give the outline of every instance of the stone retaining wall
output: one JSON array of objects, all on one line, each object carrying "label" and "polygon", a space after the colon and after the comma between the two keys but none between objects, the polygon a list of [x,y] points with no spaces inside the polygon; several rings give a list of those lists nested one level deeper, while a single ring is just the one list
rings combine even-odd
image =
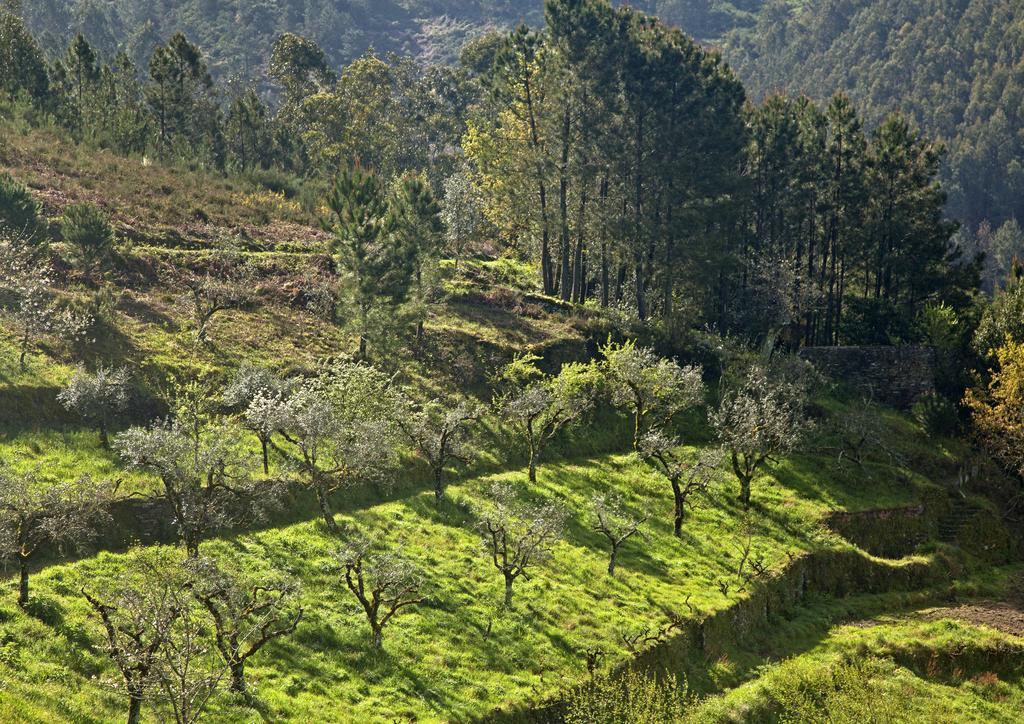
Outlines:
[{"label": "stone retaining wall", "polygon": [[904,409],[909,408],[919,396],[934,391],[934,352],[931,348],[915,346],[852,346],[848,347],[811,347],[800,350],[800,357],[810,362],[820,371],[878,402]]}]

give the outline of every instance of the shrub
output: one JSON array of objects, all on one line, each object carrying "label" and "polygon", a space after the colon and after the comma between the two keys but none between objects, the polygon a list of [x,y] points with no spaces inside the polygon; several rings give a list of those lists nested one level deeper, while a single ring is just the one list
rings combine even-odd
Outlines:
[{"label": "shrub", "polygon": [[65,211],[61,223],[61,229],[64,240],[70,247],[74,262],[83,273],[90,278],[95,271],[100,268],[112,252],[114,243],[114,233],[107,217],[99,207],[88,203],[70,205]]},{"label": "shrub", "polygon": [[38,232],[40,208],[27,189],[9,174],[0,173],[0,228],[8,228],[16,234],[29,238],[34,238]]},{"label": "shrub", "polygon": [[951,435],[956,432],[958,425],[958,412],[955,404],[937,393],[926,393],[917,399],[912,408],[913,416],[929,435]]},{"label": "shrub", "polygon": [[574,691],[568,696],[565,719],[568,724],[645,724],[649,722],[678,722],[683,720],[686,705],[687,689],[685,680],[680,683],[671,675],[660,679],[630,670],[618,676],[601,675],[594,678],[592,682]]}]

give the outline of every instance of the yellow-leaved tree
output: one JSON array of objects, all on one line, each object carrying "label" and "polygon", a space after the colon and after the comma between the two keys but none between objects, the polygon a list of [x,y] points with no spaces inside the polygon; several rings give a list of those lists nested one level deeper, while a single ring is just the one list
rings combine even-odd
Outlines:
[{"label": "yellow-leaved tree", "polygon": [[983,446],[1008,470],[1018,474],[1024,474],[1024,344],[1007,340],[1003,345],[995,350],[996,366],[990,372],[990,379],[987,386],[977,386],[967,391],[964,402],[971,412],[974,427]]}]

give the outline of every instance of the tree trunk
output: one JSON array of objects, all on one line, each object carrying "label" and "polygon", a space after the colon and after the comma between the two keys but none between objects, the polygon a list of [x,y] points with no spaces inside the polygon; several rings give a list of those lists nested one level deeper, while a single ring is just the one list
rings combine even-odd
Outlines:
[{"label": "tree trunk", "polygon": [[434,469],[434,482],[435,502],[439,504],[444,497],[443,467],[439,466]]},{"label": "tree trunk", "polygon": [[607,571],[610,576],[614,576],[616,564],[617,555],[618,551],[618,546],[613,543],[611,550]]},{"label": "tree trunk", "polygon": [[106,423],[102,421],[99,426],[99,440],[102,448],[106,450],[110,448],[109,442],[109,438]]},{"label": "tree trunk", "polygon": [[328,493],[317,485],[316,491],[317,499],[325,524],[330,532],[334,533],[337,532],[337,526],[330,504]]},{"label": "tree trunk", "polygon": [[19,556],[19,589],[18,604],[21,608],[25,608],[29,601],[29,569],[27,557]]},{"label": "tree trunk", "polygon": [[142,698],[140,693],[134,692],[129,693],[129,707],[127,720],[127,724],[139,724],[141,721],[141,714]]},{"label": "tree trunk", "polygon": [[365,361],[367,358],[367,340],[364,334],[360,334],[359,343],[359,351],[358,355],[360,360]]},{"label": "tree trunk", "polygon": [[685,500],[680,486],[678,480],[672,480],[672,487],[674,499],[674,534],[677,538],[681,538],[682,528],[685,516]]},{"label": "tree trunk", "polygon": [[268,440],[266,437],[261,437],[262,458],[264,474],[269,476]]},{"label": "tree trunk", "polygon": [[424,323],[423,319],[418,319],[416,327],[415,347],[417,356],[421,355],[424,335]]},{"label": "tree trunk", "polygon": [[27,334],[22,338],[22,342],[20,351],[19,362],[20,370],[23,372],[27,370],[26,360],[27,356],[29,340],[29,336]]},{"label": "tree trunk", "polygon": [[560,285],[559,290],[560,298],[564,301],[570,301],[572,294],[572,286],[570,266],[570,235],[568,213],[568,166],[570,146],[571,114],[568,107],[563,111],[561,161],[559,171],[560,252]]},{"label": "tree trunk", "polygon": [[508,574],[505,574],[505,586],[504,603],[506,607],[511,607],[512,603],[513,581],[514,581],[513,577]]},{"label": "tree trunk", "polygon": [[245,695],[248,694],[245,680],[244,671],[245,666],[244,661],[238,661],[230,664],[230,673],[231,677],[230,690],[233,692]]},{"label": "tree trunk", "polygon": [[748,509],[750,505],[751,493],[751,476],[747,475],[740,476],[740,491],[739,502],[743,505],[744,509]]},{"label": "tree trunk", "polygon": [[372,638],[371,642],[372,648],[378,650],[382,649],[382,629],[377,626],[372,626]]}]

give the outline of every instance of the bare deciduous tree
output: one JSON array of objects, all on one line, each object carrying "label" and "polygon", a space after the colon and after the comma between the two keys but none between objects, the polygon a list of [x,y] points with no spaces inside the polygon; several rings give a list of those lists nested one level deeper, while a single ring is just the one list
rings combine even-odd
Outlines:
[{"label": "bare deciduous tree", "polygon": [[679,413],[698,404],[703,400],[704,390],[700,367],[692,366],[681,367],[673,360],[660,357],[651,349],[636,346],[635,341],[621,344],[608,343],[600,350],[605,358],[604,366],[613,404],[629,409],[634,418],[633,449],[639,449],[640,441],[649,430],[666,426]]},{"label": "bare deciduous tree", "polygon": [[315,494],[326,526],[332,532],[338,531],[329,500],[331,493],[345,486],[363,482],[386,480],[397,464],[398,429],[395,420],[400,408],[400,400],[387,375],[363,363],[343,360],[322,371],[318,376],[305,382],[288,400],[282,434],[298,453],[293,462],[304,482]]},{"label": "bare deciduous tree", "polygon": [[69,383],[58,395],[58,399],[68,410],[73,411],[98,429],[100,443],[105,448],[109,448],[109,427],[128,406],[130,390],[128,369],[123,367],[116,369],[100,365],[93,374],[81,366],[77,369]]},{"label": "bare deciduous tree", "polygon": [[535,364],[541,359],[532,353],[517,357],[503,368],[497,379],[500,390],[494,402],[500,414],[525,436],[528,447],[528,460],[529,480],[535,483],[537,463],[546,446],[561,430],[578,424],[593,407],[598,379],[596,366],[577,363],[565,364],[557,375],[546,375]]},{"label": "bare deciduous tree", "polygon": [[422,584],[422,578],[408,561],[394,553],[373,553],[367,539],[357,539],[348,545],[341,555],[346,585],[362,606],[370,626],[372,646],[377,649],[382,647],[382,633],[385,626],[401,609],[421,603],[425,599],[419,595]]},{"label": "bare deciduous tree", "polygon": [[595,523],[592,530],[602,534],[608,541],[610,548],[608,574],[614,576],[619,550],[626,541],[638,533],[641,525],[646,522],[649,516],[636,517],[629,514],[619,496],[598,494],[594,497],[592,504]]},{"label": "bare deciduous tree", "polygon": [[303,609],[295,605],[297,590],[295,585],[287,581],[270,578],[256,582],[244,582],[237,577],[228,573],[212,559],[201,558],[189,562],[190,589],[194,597],[208,613],[213,623],[215,645],[230,674],[230,689],[246,697],[250,697],[245,678],[245,667],[248,660],[271,641],[294,632],[303,616]]},{"label": "bare deciduous tree", "polygon": [[0,467],[0,557],[17,561],[19,572],[18,604],[24,608],[29,602],[29,563],[42,545],[51,545],[60,553],[67,547],[82,549],[94,540],[98,529],[110,520],[108,509],[117,487],[109,483],[97,483],[85,475],[73,482],[51,483],[37,479],[35,473],[18,473],[6,467]]},{"label": "bare deciduous tree", "polygon": [[513,584],[520,576],[529,579],[528,569],[550,556],[552,548],[564,528],[565,515],[558,507],[550,503],[531,505],[518,500],[512,486],[495,483],[490,490],[490,503],[483,515],[479,525],[484,547],[494,566],[503,576],[505,584],[504,602],[506,606],[512,606]]},{"label": "bare deciduous tree", "polygon": [[182,295],[182,302],[195,327],[196,340],[201,343],[207,342],[209,324],[215,315],[223,311],[243,307],[253,300],[256,276],[255,267],[239,253],[232,251],[219,251],[205,260],[203,271],[188,271],[178,282],[186,289]]},{"label": "bare deciduous tree", "polygon": [[745,508],[749,507],[752,482],[765,465],[773,459],[794,449],[811,425],[804,411],[807,394],[804,385],[773,375],[763,365],[754,365],[736,389],[724,393],[719,409],[711,414],[710,419],[721,443],[729,453],[733,471],[740,484],[739,500]]},{"label": "bare deciduous tree", "polygon": [[692,496],[706,493],[711,483],[720,453],[716,450],[704,450],[694,464],[686,465],[675,452],[681,445],[679,440],[668,435],[662,430],[657,429],[648,432],[641,438],[639,452],[650,463],[670,482],[673,491],[674,509],[674,534],[680,538],[682,534],[682,528],[686,513],[686,506]]},{"label": "bare deciduous tree", "polygon": [[398,423],[418,454],[426,461],[432,472],[436,502],[440,502],[444,496],[445,489],[444,472],[455,461],[466,462],[463,452],[470,424],[480,419],[479,406],[464,400],[449,410],[441,401],[432,401],[419,410],[399,417]]}]

